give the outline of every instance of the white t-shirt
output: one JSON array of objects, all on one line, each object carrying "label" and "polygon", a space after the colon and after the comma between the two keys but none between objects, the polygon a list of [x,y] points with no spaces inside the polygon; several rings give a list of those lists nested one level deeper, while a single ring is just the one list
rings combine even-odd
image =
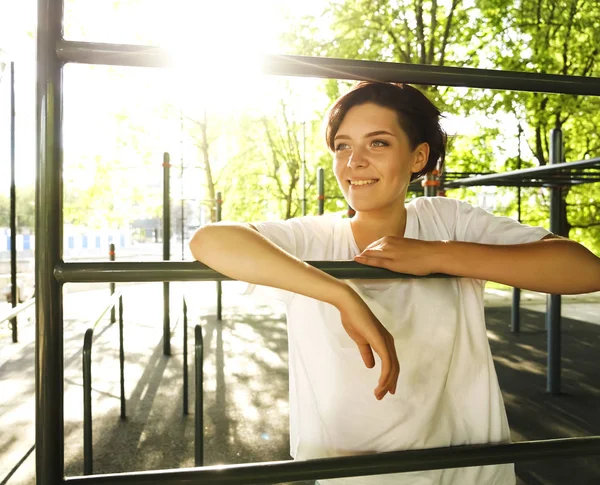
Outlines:
[{"label": "white t-shirt", "polygon": [[[486,334],[483,299],[484,281],[464,278],[443,279],[356,280],[351,283],[394,338],[400,364],[400,374],[396,394],[377,401],[373,394],[380,372],[380,363],[373,369],[365,368],[356,346],[343,329],[338,310],[329,304],[285,291],[262,288],[269,295],[286,302],[289,345],[291,455],[296,459],[304,459],[472,444],[510,442],[510,434],[503,402]],[[440,197],[417,199],[408,204],[405,237],[423,240],[453,240],[492,244],[515,244],[536,241],[549,234],[544,228],[524,226],[509,218],[498,217],[461,201]],[[254,224],[260,233],[287,252],[304,261],[330,261],[351,260],[359,251],[354,239],[349,219],[332,216],[320,216]],[[460,468],[318,481],[322,485],[515,485],[514,465],[508,465]]]}]

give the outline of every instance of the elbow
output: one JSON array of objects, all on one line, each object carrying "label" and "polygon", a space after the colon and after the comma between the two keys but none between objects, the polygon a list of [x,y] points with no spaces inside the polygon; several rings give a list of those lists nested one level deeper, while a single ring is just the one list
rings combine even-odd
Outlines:
[{"label": "elbow", "polygon": [[198,229],[191,238],[188,244],[189,248],[194,259],[200,262],[204,262],[203,260],[212,245],[212,241],[214,241],[214,232],[215,226],[207,225]]}]

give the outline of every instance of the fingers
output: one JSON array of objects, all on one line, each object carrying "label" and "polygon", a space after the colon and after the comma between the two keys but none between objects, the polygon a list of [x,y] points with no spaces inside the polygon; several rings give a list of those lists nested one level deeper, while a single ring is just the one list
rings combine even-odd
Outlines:
[{"label": "fingers", "polygon": [[393,338],[390,334],[384,338],[385,344],[380,351],[375,350],[381,359],[382,366],[381,373],[377,388],[375,390],[375,395],[378,400],[382,400],[387,392],[394,394],[396,390],[400,369]]},{"label": "fingers", "polygon": [[373,368],[375,364],[375,361],[374,357],[373,352],[369,344],[358,344],[359,350],[364,363],[368,368]]},{"label": "fingers", "polygon": [[359,255],[354,257],[355,261],[361,264],[377,267],[387,268],[388,265],[391,261],[385,258],[378,257],[374,257]]}]

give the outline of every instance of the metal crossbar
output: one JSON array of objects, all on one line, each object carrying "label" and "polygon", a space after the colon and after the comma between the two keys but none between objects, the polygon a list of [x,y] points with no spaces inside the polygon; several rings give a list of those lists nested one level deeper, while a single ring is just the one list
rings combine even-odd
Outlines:
[{"label": "metal crossbar", "polygon": [[[442,66],[385,62],[288,55],[265,55],[261,67],[264,74],[300,77],[308,77],[332,79],[385,81],[427,85],[437,85],[475,88],[587,95],[600,95],[600,83],[598,79],[586,77],[542,74],[530,72],[517,72]],[[58,40],[56,50],[57,58],[63,62],[141,67],[168,68],[177,67],[173,57],[169,51],[161,47],[102,43],[80,42]]]},{"label": "metal crossbar", "polygon": [[[231,279],[198,262],[183,262],[161,261],[159,262],[121,262],[61,263],[57,264],[54,270],[54,275],[57,281],[61,283],[112,282],[137,282],[192,281],[226,281]],[[340,279],[404,279],[427,278],[456,278],[456,276],[441,274],[433,274],[426,276],[417,276],[393,272],[386,269],[370,267],[351,261],[307,261],[310,265],[330,275]]]},{"label": "metal crossbar", "polygon": [[271,484],[291,481],[374,475],[414,471],[489,465],[546,459],[557,457],[578,457],[600,453],[600,436],[596,437],[559,439],[495,445],[477,445],[381,453],[376,455],[367,455],[297,461],[284,461],[264,463],[222,466],[212,466],[195,469],[99,475],[93,477],[69,478],[65,481],[66,485],[154,485],[158,483],[165,485],[189,485],[195,483],[206,485],[228,485]]},{"label": "metal crossbar", "polygon": [[[520,186],[524,187],[555,186],[568,186],[589,183],[600,182],[600,158],[573,162],[552,164],[539,167],[510,171],[511,172],[476,175],[468,178],[456,179],[449,181],[444,181],[444,188],[456,188],[470,186]],[[442,179],[447,178],[442,175]]]},{"label": "metal crossbar", "polygon": [[[61,483],[153,484],[159,482],[175,484],[204,483],[272,483],[305,479],[352,476],[503,463],[526,460],[600,453],[600,437],[487,446],[442,448],[433,450],[415,450],[374,455],[294,462],[207,468],[203,470],[156,472],[64,479],[63,352],[63,306],[62,283],[69,281],[186,281],[202,279],[223,279],[221,275],[208,273],[196,263],[180,263],[189,266],[173,267],[161,262],[156,266],[116,266],[123,263],[111,263],[111,270],[101,264],[62,263],[63,222],[62,217],[62,68],[65,62],[95,63],[132,66],[164,67],[172,63],[166,51],[152,47],[70,42],[62,38],[63,0],[38,0],[37,63],[37,132],[36,234],[44,238],[44,244],[36,244],[36,480],[38,485],[55,485]],[[396,64],[365,61],[287,56],[270,56],[265,59],[263,71],[268,74],[345,79],[361,79],[480,88],[590,95],[600,95],[600,81],[592,78],[432,66]],[[340,263],[313,264],[341,278],[350,277],[352,268]],[[380,272],[378,278],[403,277]],[[369,271],[354,277],[362,277],[376,274]],[[204,278],[197,277],[205,271]]]}]

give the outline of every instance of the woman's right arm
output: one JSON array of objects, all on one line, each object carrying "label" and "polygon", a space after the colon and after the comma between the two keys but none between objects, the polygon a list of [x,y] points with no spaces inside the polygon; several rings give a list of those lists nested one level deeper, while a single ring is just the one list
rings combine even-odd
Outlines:
[{"label": "woman's right arm", "polygon": [[387,392],[395,393],[399,369],[393,338],[375,317],[359,296],[345,283],[299,260],[278,247],[249,225],[220,223],[205,226],[197,230],[190,242],[190,248],[194,258],[215,270],[233,279],[281,289],[304,295],[334,305],[340,312],[345,330],[356,343],[367,367],[373,367],[375,363],[372,350],[378,354],[382,362],[382,370],[378,386],[375,391],[376,399],[382,399]]}]

